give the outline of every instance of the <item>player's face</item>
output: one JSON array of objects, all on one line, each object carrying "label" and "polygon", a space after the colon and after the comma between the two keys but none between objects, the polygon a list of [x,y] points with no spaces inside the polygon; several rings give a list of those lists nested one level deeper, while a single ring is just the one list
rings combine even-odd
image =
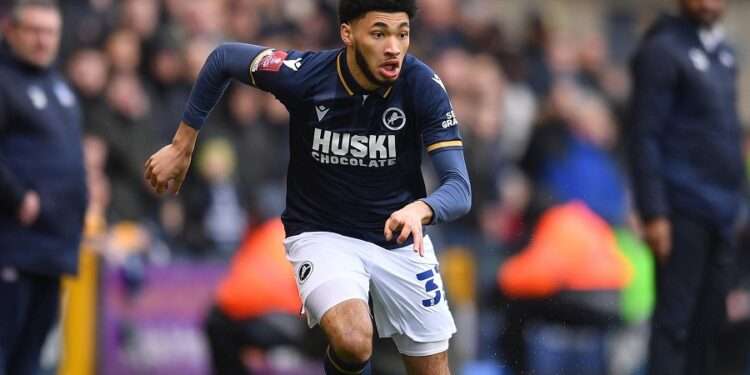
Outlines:
[{"label": "player's face", "polygon": [[725,10],[725,0],[681,0],[681,6],[684,13],[701,24],[707,26],[711,26],[720,20]]},{"label": "player's face", "polygon": [[373,11],[368,13],[363,17],[351,23],[351,46],[354,50],[358,67],[369,81],[379,86],[385,86],[392,85],[399,77],[404,59],[410,45],[410,27],[409,18],[406,12],[390,13]]},{"label": "player's face", "polygon": [[36,6],[28,6],[21,9],[17,19],[11,22],[7,34],[7,40],[16,56],[27,63],[40,67],[47,67],[53,62],[57,54],[60,42],[62,22],[60,13],[52,8]]}]

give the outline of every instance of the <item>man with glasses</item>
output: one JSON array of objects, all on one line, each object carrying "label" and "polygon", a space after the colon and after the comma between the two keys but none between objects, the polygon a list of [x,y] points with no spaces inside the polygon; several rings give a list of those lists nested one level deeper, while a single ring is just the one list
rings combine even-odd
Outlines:
[{"label": "man with glasses", "polygon": [[58,315],[60,275],[77,273],[78,251],[86,202],[85,174],[83,165],[79,108],[74,95],[60,75],[52,67],[57,55],[61,33],[62,19],[58,6],[51,0],[18,0],[11,8],[10,19],[3,30],[4,39],[0,48],[0,375],[29,375],[37,373],[41,348]]}]

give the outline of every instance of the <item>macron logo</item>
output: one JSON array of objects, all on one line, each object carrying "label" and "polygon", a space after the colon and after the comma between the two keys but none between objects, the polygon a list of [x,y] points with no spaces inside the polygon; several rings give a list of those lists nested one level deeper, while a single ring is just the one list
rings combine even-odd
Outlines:
[{"label": "macron logo", "polygon": [[330,108],[328,108],[322,105],[319,105],[315,107],[316,113],[319,121],[320,123],[330,110]]},{"label": "macron logo", "polygon": [[301,68],[302,64],[301,62],[301,58],[297,58],[299,59],[291,60],[284,60],[283,63],[286,66],[296,72],[297,71]]}]

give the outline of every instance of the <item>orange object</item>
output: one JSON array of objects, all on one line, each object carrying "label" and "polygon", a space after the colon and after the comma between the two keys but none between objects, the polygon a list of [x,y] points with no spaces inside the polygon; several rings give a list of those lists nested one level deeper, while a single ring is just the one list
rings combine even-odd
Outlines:
[{"label": "orange object", "polygon": [[626,257],[619,251],[614,233],[608,224],[581,202],[573,202],[549,209],[542,217],[536,228],[530,245],[519,254],[510,258],[499,269],[497,277],[499,285],[506,295],[515,298],[545,298],[563,290],[581,291],[622,289],[629,283],[633,275],[633,269]]},{"label": "orange object", "polygon": [[299,314],[301,307],[301,302],[295,280],[292,266],[286,259],[283,243],[285,235],[281,220],[275,219],[266,222],[249,234],[243,242],[233,258],[228,275],[220,282],[217,293],[217,301],[222,310],[231,317],[237,319],[248,319],[274,312],[284,312],[292,314]]}]

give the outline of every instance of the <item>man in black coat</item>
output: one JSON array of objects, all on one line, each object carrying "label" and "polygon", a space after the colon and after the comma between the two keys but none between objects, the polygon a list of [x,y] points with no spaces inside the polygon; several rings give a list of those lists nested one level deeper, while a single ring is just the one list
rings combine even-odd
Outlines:
[{"label": "man in black coat", "polygon": [[80,116],[75,96],[61,77],[52,67],[58,51],[62,20],[56,4],[51,0],[19,0],[11,8],[10,20],[3,32],[5,38],[0,49],[0,375],[34,375],[38,368],[40,349],[58,314],[60,275],[76,274],[78,254],[87,195],[82,154]]},{"label": "man in black coat", "polygon": [[630,150],[635,199],[644,224],[644,235],[657,260],[657,302],[652,324],[649,360],[649,374],[714,374],[715,340],[720,325],[724,319],[726,291],[731,278],[735,230],[743,206],[742,193],[746,181],[741,149],[742,134],[737,109],[737,71],[735,53],[726,43],[718,23],[725,8],[724,0],[680,0],[681,15],[676,17],[664,16],[653,25],[644,37],[633,61],[632,127]]}]

